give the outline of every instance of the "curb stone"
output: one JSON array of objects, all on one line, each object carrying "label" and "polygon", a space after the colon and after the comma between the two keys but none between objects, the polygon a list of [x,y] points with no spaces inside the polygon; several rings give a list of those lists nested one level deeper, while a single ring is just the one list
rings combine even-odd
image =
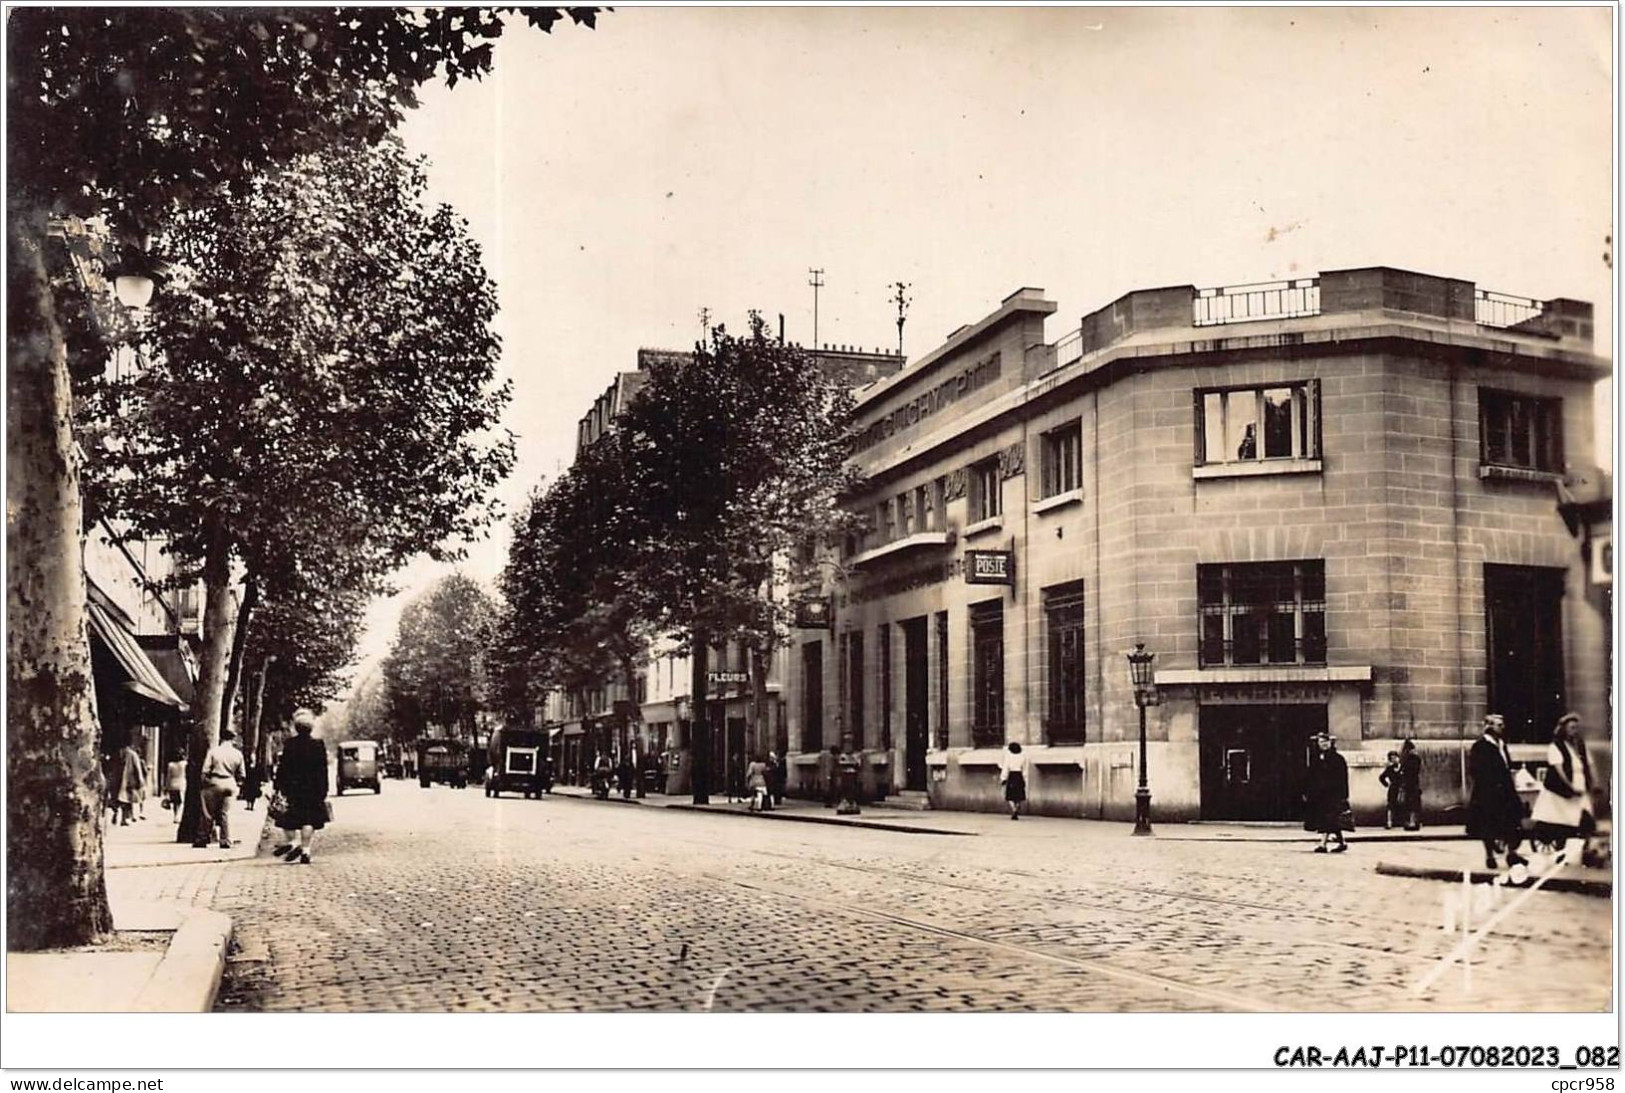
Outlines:
[{"label": "curb stone", "polygon": [[[1541,885],[1543,890],[1574,893],[1596,897],[1609,898],[1612,894],[1612,881],[1579,876],[1553,876]],[[1461,884],[1462,870],[1437,867],[1413,866],[1379,861],[1375,870],[1379,875],[1397,876]],[[1472,870],[1469,875],[1472,884],[1494,883],[1501,875],[1484,870]],[[1528,886],[1517,886],[1514,890]]]},{"label": "curb stone", "polygon": [[232,919],[224,913],[194,908],[186,913],[165,954],[151,978],[141,991],[134,1007],[135,1012],[164,1013],[205,1013],[212,1010],[220,985],[233,928]]},{"label": "curb stone", "polygon": [[975,837],[980,833],[914,825],[906,825],[876,821],[837,819],[829,817],[770,812],[756,813],[734,809],[688,804],[670,804],[663,807],[670,810],[691,812],[712,815],[726,815],[784,822],[793,822],[888,831],[900,833],[968,837]]}]

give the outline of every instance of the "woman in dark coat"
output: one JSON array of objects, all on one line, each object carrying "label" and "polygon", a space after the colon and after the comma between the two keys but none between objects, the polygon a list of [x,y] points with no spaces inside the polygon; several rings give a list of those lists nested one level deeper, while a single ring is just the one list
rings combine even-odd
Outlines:
[{"label": "woman in dark coat", "polygon": [[1523,803],[1515,787],[1510,767],[1510,757],[1503,739],[1504,720],[1500,714],[1485,715],[1482,734],[1473,745],[1468,755],[1468,771],[1471,783],[1466,834],[1481,839],[1485,852],[1487,869],[1499,869],[1496,859],[1498,844],[1505,843],[1508,867],[1527,862],[1516,852],[1522,838]]},{"label": "woman in dark coat", "polygon": [[311,735],[314,727],[314,716],[308,709],[296,712],[294,720],[295,734],[286,744],[276,771],[275,787],[286,799],[286,809],[279,822],[284,832],[284,842],[273,851],[290,863],[310,863],[315,831],[323,829],[327,821],[326,800],[329,792],[328,759],[325,744]]},{"label": "woman in dark coat", "polygon": [[1311,761],[1307,777],[1305,829],[1321,833],[1321,841],[1315,849],[1315,853],[1328,853],[1328,840],[1335,838],[1336,845],[1329,850],[1334,853],[1344,852],[1348,848],[1342,832],[1354,829],[1349,804],[1349,782],[1346,762],[1337,752],[1330,734],[1322,733],[1315,736],[1317,752]]}]

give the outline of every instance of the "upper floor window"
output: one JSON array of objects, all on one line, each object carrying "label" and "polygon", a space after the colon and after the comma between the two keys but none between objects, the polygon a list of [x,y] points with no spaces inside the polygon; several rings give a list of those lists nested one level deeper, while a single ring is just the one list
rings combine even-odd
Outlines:
[{"label": "upper floor window", "polygon": [[1279,664],[1325,664],[1326,658],[1325,595],[1324,561],[1311,561],[1198,565],[1197,579],[1201,621],[1200,666]]},{"label": "upper floor window", "polygon": [[1562,436],[1562,400],[1481,388],[1479,392],[1481,461],[1487,464],[1546,472],[1561,472],[1564,464]]},{"label": "upper floor window", "polygon": [[1318,380],[1270,386],[1196,391],[1196,460],[1198,464],[1250,462],[1271,459],[1311,459],[1320,457]]},{"label": "upper floor window", "polygon": [[997,458],[982,461],[970,467],[968,488],[970,508],[970,523],[976,523],[1002,515],[1002,482]]},{"label": "upper floor window", "polygon": [[1073,491],[1081,488],[1081,424],[1075,421],[1057,429],[1044,433],[1042,437],[1042,496],[1046,498]]},{"label": "upper floor window", "polygon": [[897,530],[900,537],[906,538],[914,533],[915,527],[915,517],[911,494],[906,491],[897,496],[896,500],[897,514]]}]

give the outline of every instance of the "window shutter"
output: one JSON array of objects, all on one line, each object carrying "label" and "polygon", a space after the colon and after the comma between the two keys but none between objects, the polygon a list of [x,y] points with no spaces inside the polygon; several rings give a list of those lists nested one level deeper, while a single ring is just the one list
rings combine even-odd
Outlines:
[{"label": "window shutter", "polygon": [[1308,458],[1321,458],[1322,454],[1320,399],[1320,380],[1312,379],[1307,382],[1306,403],[1307,420],[1305,424],[1309,445]]},{"label": "window shutter", "polygon": [[1193,393],[1194,415],[1194,446],[1193,459],[1195,467],[1204,465],[1206,445],[1205,440],[1204,401],[1202,391],[1196,389]]}]

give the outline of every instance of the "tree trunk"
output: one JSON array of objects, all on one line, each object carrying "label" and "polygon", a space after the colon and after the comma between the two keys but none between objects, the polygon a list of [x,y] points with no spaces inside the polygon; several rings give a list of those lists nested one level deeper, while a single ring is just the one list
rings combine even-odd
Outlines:
[{"label": "tree trunk", "polygon": [[752,641],[749,651],[752,692],[752,733],[754,740],[752,747],[753,754],[763,755],[771,750],[777,751],[777,741],[772,738],[770,732],[770,701],[767,683],[767,654],[758,641]]},{"label": "tree trunk", "polygon": [[627,696],[627,708],[629,712],[627,723],[628,736],[636,756],[634,764],[636,795],[639,799],[645,796],[644,766],[646,757],[646,744],[642,736],[643,723],[641,713],[641,705],[637,699],[637,679],[634,659],[622,651],[618,654]]},{"label": "tree trunk", "polygon": [[238,610],[233,633],[221,707],[220,731],[224,731],[230,728],[230,714],[239,684],[251,617],[259,598],[257,581],[251,573],[245,580],[244,594]]},{"label": "tree trunk", "polygon": [[188,781],[181,823],[177,827],[176,842],[194,842],[200,833],[201,810],[198,795],[201,784],[201,766],[205,753],[218,742],[234,619],[230,585],[230,543],[224,529],[217,525],[210,530],[203,570],[205,593],[203,632],[187,771]]},{"label": "tree trunk", "polygon": [[11,950],[24,951],[85,944],[113,929],[105,888],[103,848],[105,790],[86,616],[78,458],[72,431],[72,398],[66,346],[49,290],[42,252],[46,223],[42,212],[12,207],[8,230],[7,429],[7,674],[7,944]]},{"label": "tree trunk", "polygon": [[692,802],[701,805],[709,803],[711,755],[711,727],[707,700],[709,635],[697,627],[691,635],[691,690],[690,701],[691,713],[690,750]]},{"label": "tree trunk", "polygon": [[274,656],[260,663],[257,683],[251,696],[248,713],[244,720],[244,743],[243,750],[251,779],[257,783],[262,780],[265,765],[263,751],[261,729],[266,681],[270,665],[274,662]]}]

